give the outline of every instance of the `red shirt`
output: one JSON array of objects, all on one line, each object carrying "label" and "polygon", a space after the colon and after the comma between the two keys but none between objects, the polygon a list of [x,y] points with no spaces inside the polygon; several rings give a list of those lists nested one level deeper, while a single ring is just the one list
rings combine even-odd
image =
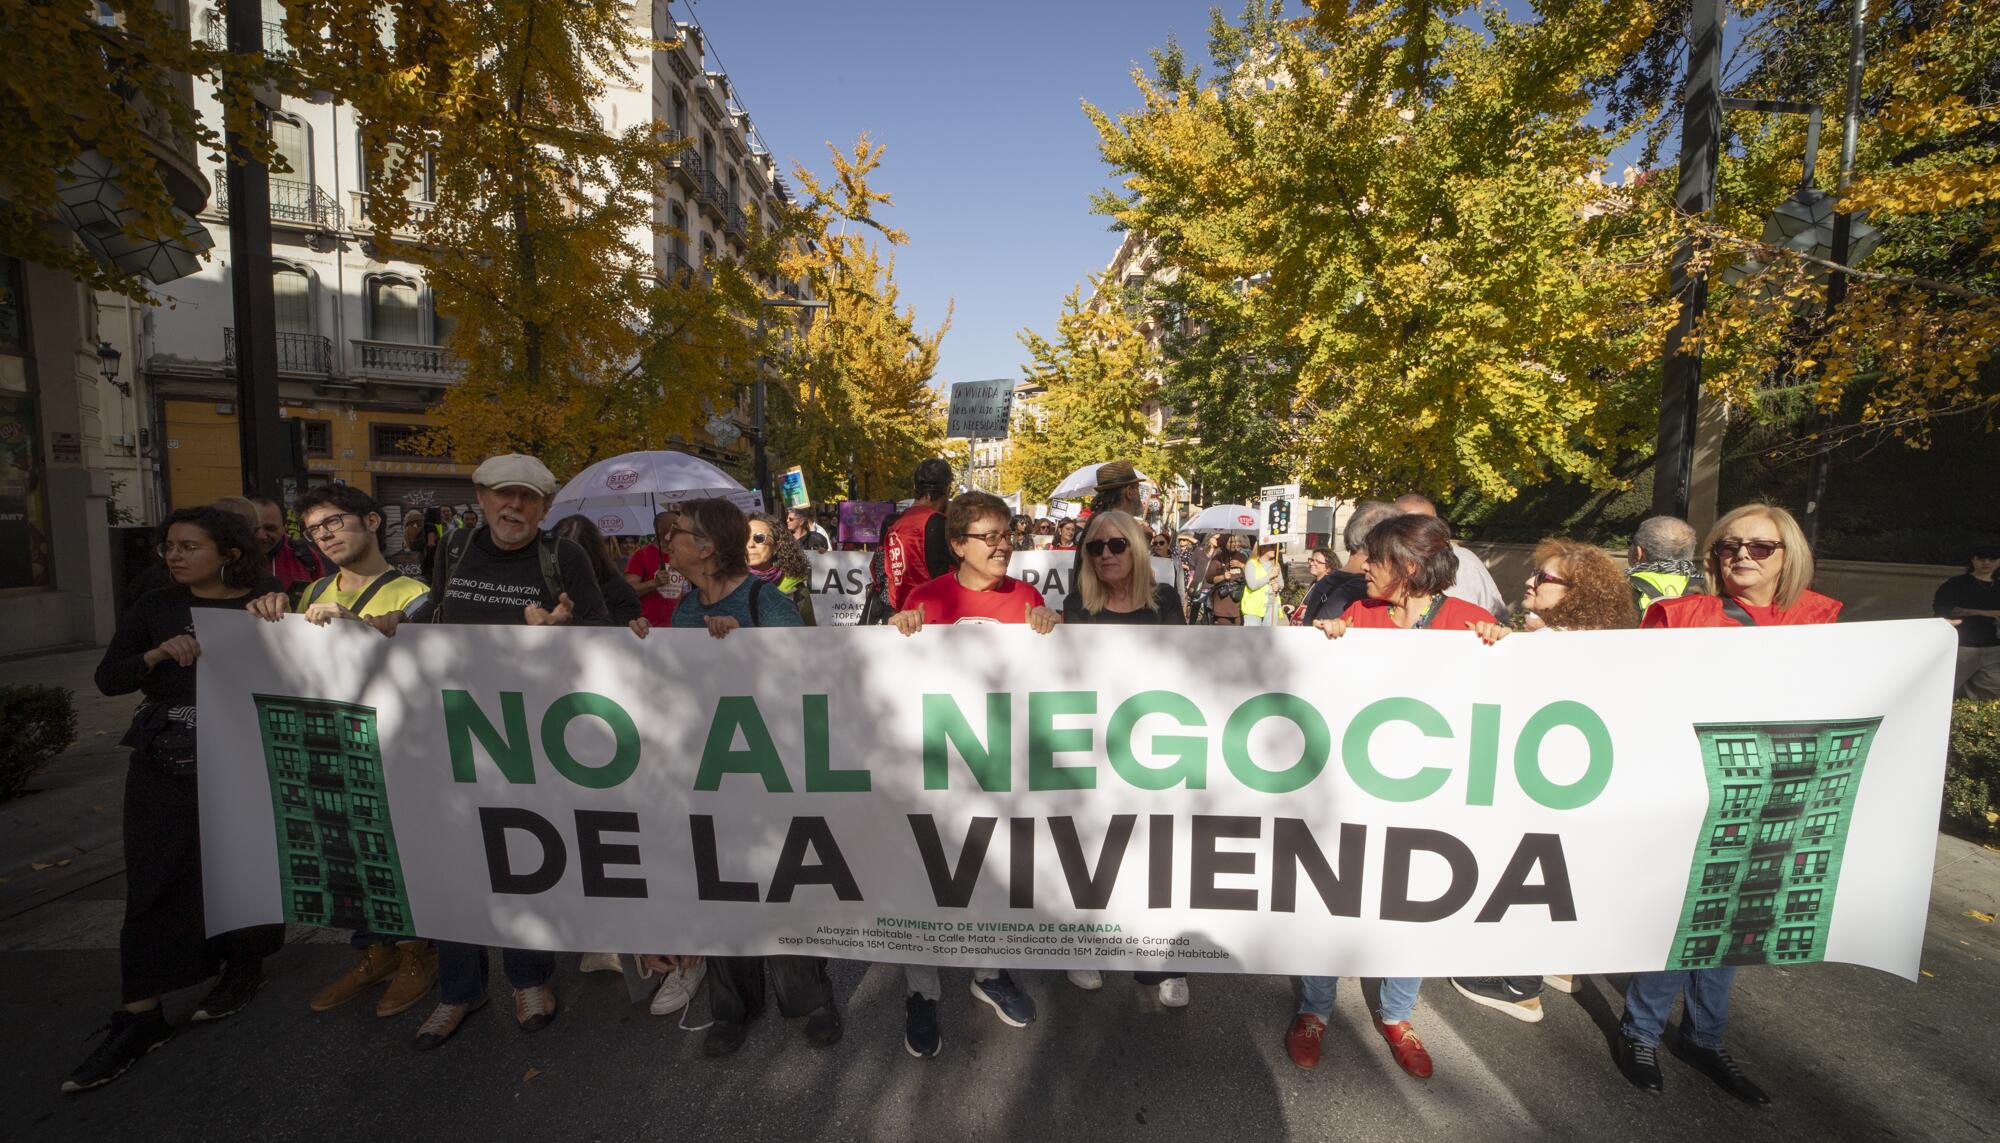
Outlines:
[{"label": "red shirt", "polygon": [[960,584],[955,574],[945,574],[926,581],[909,591],[903,610],[921,610],[925,624],[989,623],[1024,624],[1031,609],[1045,605],[1044,598],[1036,588],[1010,576],[1004,576],[986,591],[973,591]]},{"label": "red shirt", "polygon": [[[1430,624],[1422,629],[1465,632],[1467,623],[1496,623],[1493,615],[1477,605],[1455,597],[1445,596]],[[1391,618],[1388,600],[1365,598],[1352,603],[1340,617],[1354,627],[1376,629],[1403,629]]]},{"label": "red shirt", "polygon": [[914,589],[931,578],[926,558],[925,534],[928,520],[939,513],[927,505],[915,505],[899,516],[884,536],[883,543],[886,596],[892,610],[899,611],[910,609],[909,595]]},{"label": "red shirt", "polygon": [[[1694,594],[1656,601],[1646,612],[1641,627],[1648,628],[1734,627],[1741,625],[1724,611],[1721,597],[1707,594]],[[1794,625],[1836,622],[1843,606],[1840,602],[1808,589],[1789,608],[1781,611],[1776,605],[1754,606],[1736,601],[1758,626]]]},{"label": "red shirt", "polygon": [[[669,578],[670,582],[664,589],[640,596],[642,615],[653,627],[670,626],[674,608],[686,587],[685,578],[675,571]],[[647,544],[635,551],[626,568],[626,574],[647,581],[653,580],[661,568],[668,565],[668,558],[656,544]]]}]

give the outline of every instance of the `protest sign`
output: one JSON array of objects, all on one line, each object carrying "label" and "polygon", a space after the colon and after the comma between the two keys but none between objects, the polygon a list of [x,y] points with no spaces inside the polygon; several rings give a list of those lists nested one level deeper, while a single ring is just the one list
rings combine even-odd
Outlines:
[{"label": "protest sign", "polygon": [[1015,382],[1001,380],[961,382],[952,385],[949,396],[947,438],[1001,438],[1009,435],[1009,422]]},{"label": "protest sign", "polygon": [[880,542],[883,522],[896,510],[893,502],[873,502],[845,500],[838,504],[838,542],[875,544]]},{"label": "protest sign", "polygon": [[793,466],[782,473],[780,495],[784,506],[788,509],[795,508],[805,508],[811,504],[801,466]]},{"label": "protest sign", "polygon": [[[1611,972],[1842,960],[1915,977],[1929,899],[1955,639],[1941,620],[1724,630],[1545,633],[1483,646],[1469,634],[1357,631],[1333,642],[1312,631],[1064,626],[1045,636],[1019,626],[738,631],[719,641],[700,631],[404,625],[392,639],[356,623],[259,622],[241,612],[197,611],[201,831],[208,931],[282,920],[513,947],[745,955],[788,953],[942,965],[1419,976]],[[1752,679],[1719,664],[1766,664]]]},{"label": "protest sign", "polygon": [[[816,618],[820,626],[849,626],[858,624],[869,576],[870,553],[860,552],[806,552],[813,573],[809,584]],[[1015,553],[1010,563],[1009,573],[1041,591],[1049,607],[1060,611],[1065,597],[1073,587],[1071,580],[1075,557],[1074,551],[1025,551]],[[1169,558],[1153,557],[1151,561],[1156,582],[1179,584],[1177,567]]]}]

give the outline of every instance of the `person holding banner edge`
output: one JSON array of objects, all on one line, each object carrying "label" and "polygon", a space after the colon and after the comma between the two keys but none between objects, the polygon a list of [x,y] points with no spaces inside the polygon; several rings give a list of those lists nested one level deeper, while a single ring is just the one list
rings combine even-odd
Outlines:
[{"label": "person holding banner edge", "polygon": [[913,503],[883,530],[882,549],[884,560],[884,598],[892,615],[905,609],[908,595],[915,587],[949,570],[951,559],[943,510],[951,494],[953,475],[949,461],[932,457],[918,464],[912,479]]},{"label": "person holding banner edge", "polygon": [[[692,589],[676,607],[673,628],[704,628],[718,640],[741,628],[795,628],[805,625],[798,611],[778,587],[752,572],[748,564],[750,526],[741,510],[725,499],[713,498],[685,502],[680,521],[669,536],[671,560],[688,578]],[[766,1005],[766,968],[783,1017],[805,1017],[804,1036],[814,1046],[829,1047],[841,1040],[843,1027],[824,957],[780,955],[764,957],[709,957],[707,963],[712,1021],[703,1042],[703,1053],[711,1058],[734,1054],[748,1037],[748,1024]],[[689,958],[675,958],[677,968],[690,973]]]},{"label": "person holding banner edge", "polygon": [[109,1083],[176,1034],[159,1007],[162,996],[221,972],[220,979],[192,1013],[196,1022],[225,1018],[243,1009],[262,982],[262,961],[282,947],[283,925],[259,925],[208,937],[205,931],[195,744],[196,664],[202,650],[193,633],[193,608],[244,609],[270,578],[248,521],[215,507],[179,509],[167,518],[158,547],[173,585],[146,593],[123,615],[95,673],[96,686],[108,697],[140,692],[144,697],[121,744],[133,748],[126,779],[122,828],[128,885],[119,942],[122,1007],[112,1013],[99,1043],[62,1083],[64,1093],[80,1092]]},{"label": "person holding banner edge", "polygon": [[[1843,604],[1809,589],[1815,565],[1803,531],[1787,510],[1759,503],[1738,507],[1717,520],[1706,542],[1706,581],[1716,594],[1690,594],[1655,601],[1646,611],[1641,628],[1772,626],[1836,622]],[[1664,1090],[1657,1053],[1677,994],[1686,999],[1678,1050],[1681,1057],[1738,1100],[1757,1108],[1769,1105],[1770,1096],[1744,1073],[1723,1045],[1736,966],[1722,965],[1713,968],[1635,973],[1628,984],[1618,1063],[1627,1080],[1652,1095]]]},{"label": "person holding banner edge", "polygon": [[[926,581],[908,594],[905,608],[888,621],[905,636],[914,636],[927,624],[990,623],[1024,624],[1045,635],[1061,620],[1036,589],[1006,574],[1013,550],[1008,507],[999,497],[983,492],[967,492],[950,501],[944,517],[955,570]],[[938,1009],[942,989],[937,966],[906,964],[906,1051],[916,1058],[936,1057],[942,1046]],[[1011,1027],[1024,1027],[1037,1016],[1034,1001],[1004,969],[974,968],[970,994],[993,1009],[1000,1020]]]},{"label": "person holding banner edge", "polygon": [[[1155,583],[1151,563],[1143,554],[1144,530],[1138,520],[1122,510],[1110,509],[1095,513],[1084,531],[1081,572],[1074,588],[1064,599],[1063,618],[1065,623],[1185,625],[1178,592],[1173,583]],[[1190,1002],[1185,973],[1134,972],[1135,983],[1156,989],[1159,1001],[1164,1007],[1183,1008]],[[1095,969],[1070,969],[1066,977],[1079,988],[1094,990],[1102,987],[1102,974]]]},{"label": "person holding banner edge", "polygon": [[[1365,542],[1368,597],[1353,603],[1339,619],[1317,621],[1314,625],[1332,640],[1357,627],[1401,630],[1470,631],[1490,646],[1510,633],[1484,608],[1446,595],[1458,570],[1448,527],[1433,515],[1408,514],[1389,518],[1370,529]],[[1418,1079],[1429,1079],[1434,1063],[1410,1022],[1421,985],[1421,978],[1383,978],[1381,982],[1378,1027],[1401,1070]],[[1319,1062],[1325,1027],[1332,1010],[1338,977],[1301,977],[1301,1003],[1286,1037],[1287,1054],[1300,1068],[1311,1069]]]}]

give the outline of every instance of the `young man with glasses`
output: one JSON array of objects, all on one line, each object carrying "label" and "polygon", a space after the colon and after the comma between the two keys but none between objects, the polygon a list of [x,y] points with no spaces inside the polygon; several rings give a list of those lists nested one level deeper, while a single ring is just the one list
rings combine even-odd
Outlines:
[{"label": "young man with glasses", "polygon": [[[321,627],[335,620],[358,620],[380,630],[403,620],[430,592],[423,580],[405,575],[390,565],[382,551],[383,514],[373,497],[349,485],[326,485],[310,490],[295,507],[305,535],[336,565],[337,572],[304,585],[295,606],[284,592],[264,595],[248,608],[258,617],[274,623],[290,610],[300,613]],[[346,972],[317,991],[308,1002],[313,1012],[324,1012],[351,1002],[385,980],[391,981],[375,1008],[377,1017],[390,1017],[410,1009],[429,992],[436,979],[436,951],[432,944],[403,935],[358,930],[349,937],[357,959]]]}]

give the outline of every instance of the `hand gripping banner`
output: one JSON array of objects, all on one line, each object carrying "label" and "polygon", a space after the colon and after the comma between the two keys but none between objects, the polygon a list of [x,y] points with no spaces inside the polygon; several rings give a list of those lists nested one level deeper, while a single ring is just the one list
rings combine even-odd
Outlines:
[{"label": "hand gripping banner", "polygon": [[356,623],[258,622],[243,614],[198,611],[200,804],[209,931],[279,920],[535,949],[733,955],[790,953],[944,965],[1421,976],[1590,972],[1845,960],[1914,978],[1925,923],[1943,771],[1954,636],[1940,620],[1757,629],[1526,634],[1487,648],[1469,634],[1356,631],[1330,642],[1313,630],[1063,627],[1044,637],[1020,627],[738,630],[719,642],[701,631],[410,626],[388,639]]}]

